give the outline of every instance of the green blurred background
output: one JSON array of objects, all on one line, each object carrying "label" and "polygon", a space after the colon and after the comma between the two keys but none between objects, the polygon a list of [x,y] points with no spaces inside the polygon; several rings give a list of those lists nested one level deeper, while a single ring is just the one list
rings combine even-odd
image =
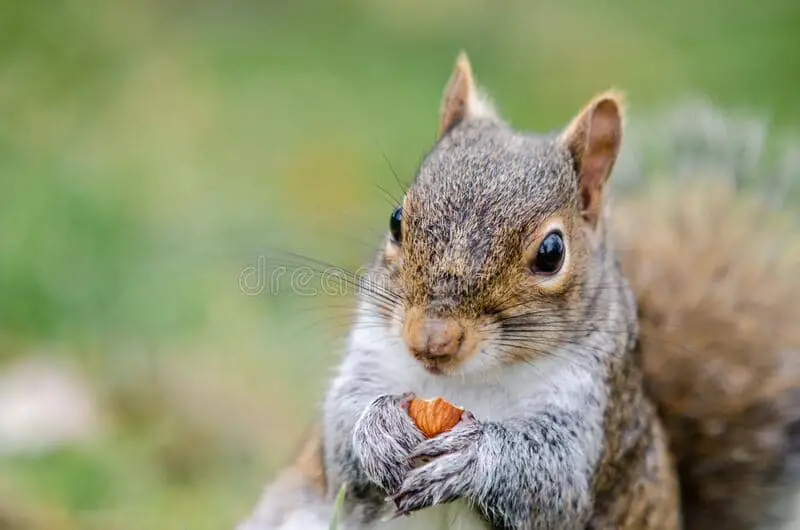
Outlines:
[{"label": "green blurred background", "polygon": [[253,507],[262,486],[289,454],[309,421],[343,341],[349,301],[291,295],[246,295],[238,285],[240,273],[260,259],[294,252],[353,268],[368,258],[400,190],[387,161],[407,183],[435,133],[440,95],[459,49],[468,50],[478,77],[514,124],[529,129],[558,128],[595,92],[613,85],[628,91],[632,113],[672,101],[685,94],[704,94],[726,107],[750,109],[767,115],[778,129],[795,129],[800,119],[800,4],[795,0],[748,2],[738,0],[502,2],[479,1],[351,0],[274,2],[161,0],[1,1],[0,6],[0,374],[33,358],[60,373],[77,373],[93,404],[94,426],[76,441],[38,450],[25,447],[0,451],[0,529],[200,530],[230,528]]}]

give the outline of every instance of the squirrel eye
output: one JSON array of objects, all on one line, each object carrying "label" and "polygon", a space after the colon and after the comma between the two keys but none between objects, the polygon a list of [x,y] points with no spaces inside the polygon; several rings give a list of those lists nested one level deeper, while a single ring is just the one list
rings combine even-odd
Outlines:
[{"label": "squirrel eye", "polygon": [[393,241],[397,244],[401,243],[402,235],[402,207],[397,207],[392,213],[390,219],[390,231]]},{"label": "squirrel eye", "polygon": [[533,272],[541,274],[553,274],[559,271],[564,261],[565,247],[562,235],[557,230],[548,234],[544,239],[540,245],[532,267]]}]

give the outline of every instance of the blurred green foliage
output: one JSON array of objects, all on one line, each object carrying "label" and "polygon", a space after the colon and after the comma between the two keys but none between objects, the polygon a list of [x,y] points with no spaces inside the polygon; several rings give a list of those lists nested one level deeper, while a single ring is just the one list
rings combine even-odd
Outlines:
[{"label": "blurred green foliage", "polygon": [[0,11],[0,362],[35,352],[69,357],[84,367],[101,399],[108,430],[96,443],[35,457],[0,459],[0,528],[191,529],[229,528],[252,507],[262,485],[293,448],[323,388],[346,325],[348,302],[291,296],[245,296],[237,284],[241,271],[263,257],[293,251],[353,268],[367,259],[400,189],[385,158],[405,183],[434,137],[440,93],[459,49],[468,50],[478,77],[514,124],[529,129],[558,128],[595,92],[613,85],[628,91],[633,113],[687,94],[704,94],[727,106],[748,108],[769,115],[778,128],[796,127],[799,118],[800,8],[795,0],[752,2],[734,0],[639,2],[633,0],[538,2],[351,0],[277,2],[188,0],[66,0],[59,2],[5,0]]}]

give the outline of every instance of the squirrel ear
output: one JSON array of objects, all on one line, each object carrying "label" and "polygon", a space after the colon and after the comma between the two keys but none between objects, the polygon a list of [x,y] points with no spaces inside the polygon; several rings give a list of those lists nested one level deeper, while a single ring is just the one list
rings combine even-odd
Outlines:
[{"label": "squirrel ear", "polygon": [[440,138],[454,127],[466,119],[473,117],[488,116],[494,116],[494,112],[489,103],[481,98],[475,83],[470,62],[466,53],[462,51],[457,58],[454,70],[445,89],[440,112],[440,119],[437,137]]},{"label": "squirrel ear", "polygon": [[561,135],[561,141],[572,155],[579,178],[579,189],[583,216],[594,227],[602,212],[603,202],[602,192],[618,155],[622,137],[623,105],[623,96],[617,92],[606,92],[595,97],[572,122]]}]

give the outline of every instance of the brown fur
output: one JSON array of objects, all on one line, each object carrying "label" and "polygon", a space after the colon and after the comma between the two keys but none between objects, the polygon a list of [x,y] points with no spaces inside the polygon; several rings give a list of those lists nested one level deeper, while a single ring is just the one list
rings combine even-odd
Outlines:
[{"label": "brown fur", "polygon": [[797,451],[800,395],[800,249],[792,225],[751,198],[743,197],[722,181],[714,183],[701,178],[688,188],[653,189],[650,193],[627,198],[615,205],[613,218],[623,269],[637,295],[640,318],[640,340],[648,390],[657,403],[671,439],[670,447],[680,472],[688,529],[705,528],[712,524],[722,528],[750,528],[770,510],[791,450]]},{"label": "brown fur", "polygon": [[475,86],[471,66],[465,54],[461,53],[458,57],[454,71],[445,90],[440,111],[440,122],[437,136],[442,136],[465,118],[468,111],[469,100],[475,97],[474,88]]},{"label": "brown fur", "polygon": [[573,155],[579,176],[580,192],[582,203],[582,215],[592,226],[596,225],[604,206],[602,191],[616,160],[622,140],[622,95],[612,92],[608,92],[595,97],[566,129],[562,136],[562,141],[566,144]]},{"label": "brown fur", "polygon": [[324,493],[327,482],[324,470],[322,466],[322,454],[321,427],[315,424],[305,438],[305,442],[295,460],[295,465],[299,474],[306,478],[313,490],[320,493]]},{"label": "brown fur", "polygon": [[[592,529],[653,530],[676,530],[681,528],[678,487],[673,462],[668,450],[666,436],[652,406],[638,389],[642,383],[641,371],[631,362],[625,370],[618,372],[610,382],[613,394],[612,402],[618,403],[623,402],[623,406],[608,408],[606,415],[606,424],[615,428],[610,429],[604,456],[599,466],[594,485],[596,512],[600,514],[593,519],[588,528]],[[629,433],[641,433],[638,438],[631,437]],[[625,399],[626,394],[634,398]]]}]

